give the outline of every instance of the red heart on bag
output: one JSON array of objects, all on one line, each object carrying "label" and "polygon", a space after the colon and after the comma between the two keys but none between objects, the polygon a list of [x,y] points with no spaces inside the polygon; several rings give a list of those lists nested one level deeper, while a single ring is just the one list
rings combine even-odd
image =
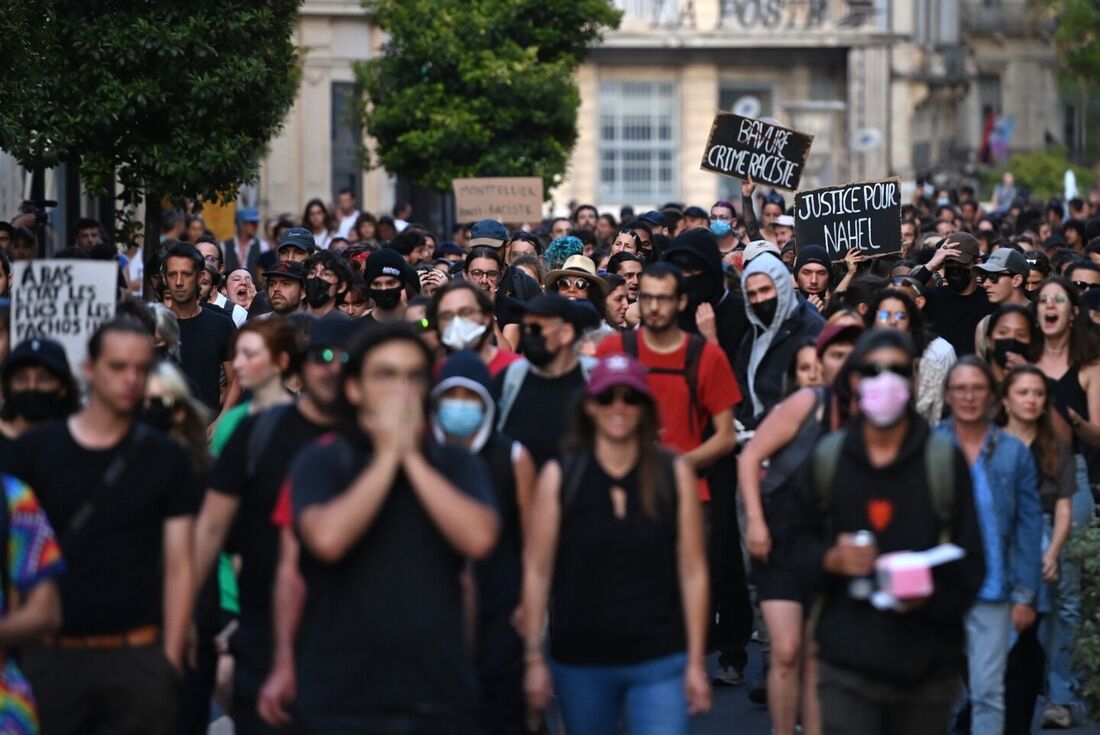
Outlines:
[{"label": "red heart on bag", "polygon": [[872,526],[876,532],[881,533],[890,523],[892,519],[894,507],[891,501],[883,499],[871,499],[867,505],[867,511],[868,517]]}]

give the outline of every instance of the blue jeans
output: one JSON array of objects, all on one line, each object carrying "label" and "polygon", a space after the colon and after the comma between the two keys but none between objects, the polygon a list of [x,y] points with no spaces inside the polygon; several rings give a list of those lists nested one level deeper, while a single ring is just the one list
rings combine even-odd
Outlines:
[{"label": "blue jeans", "polygon": [[1004,695],[1005,673],[1012,627],[1010,602],[977,602],[966,615],[965,622],[971,708],[971,732],[975,735],[1003,735],[1005,714]]},{"label": "blue jeans", "polygon": [[551,661],[550,665],[555,692],[560,704],[565,731],[570,735],[608,735],[619,731],[619,722],[624,721],[631,735],[687,735],[690,726],[683,681],[686,664],[686,654],[676,654],[632,665],[620,666],[574,666]]}]

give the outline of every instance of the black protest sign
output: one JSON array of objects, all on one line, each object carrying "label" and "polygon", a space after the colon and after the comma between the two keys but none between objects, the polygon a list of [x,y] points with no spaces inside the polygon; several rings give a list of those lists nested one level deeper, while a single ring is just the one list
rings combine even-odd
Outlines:
[{"label": "black protest sign", "polygon": [[822,188],[799,193],[795,197],[796,240],[799,246],[815,244],[824,246],[831,260],[842,260],[851,248],[858,248],[869,258],[900,252],[902,245],[900,227],[901,212],[900,187],[897,178]]},{"label": "black protest sign", "polygon": [[718,111],[711,129],[701,165],[702,169],[745,180],[751,179],[755,182],[793,190],[797,189],[814,136],[783,128],[775,124]]}]

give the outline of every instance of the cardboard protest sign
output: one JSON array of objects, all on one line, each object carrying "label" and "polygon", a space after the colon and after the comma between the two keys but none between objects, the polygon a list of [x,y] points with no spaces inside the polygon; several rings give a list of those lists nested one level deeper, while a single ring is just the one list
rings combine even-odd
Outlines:
[{"label": "cardboard protest sign", "polygon": [[453,179],[455,201],[455,215],[457,221],[467,223],[483,219],[496,219],[502,222],[521,223],[542,221],[543,183],[541,177],[492,177],[483,178]]},{"label": "cardboard protest sign", "polygon": [[813,136],[784,128],[774,124],[719,111],[716,116],[709,135],[701,165],[702,169],[745,180],[751,177],[754,182],[794,190],[798,188],[803,169],[813,140]]},{"label": "cardboard protest sign", "polygon": [[900,252],[902,245],[900,228],[901,212],[900,186],[897,178],[822,188],[799,193],[795,197],[796,240],[800,246],[815,244],[823,246],[832,260],[842,260],[850,249],[857,247],[869,258]]},{"label": "cardboard protest sign", "polygon": [[14,261],[12,265],[11,304],[11,342],[13,346],[27,339],[46,337],[56,340],[63,346],[73,368],[76,372],[86,356],[87,342],[97,327],[114,316],[117,296],[119,265],[114,261],[59,260]]}]

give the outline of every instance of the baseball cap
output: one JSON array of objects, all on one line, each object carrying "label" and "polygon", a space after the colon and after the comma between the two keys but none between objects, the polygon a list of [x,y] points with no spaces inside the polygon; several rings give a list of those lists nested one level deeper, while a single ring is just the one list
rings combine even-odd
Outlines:
[{"label": "baseball cap", "polygon": [[309,332],[309,346],[310,350],[330,348],[346,349],[359,324],[360,323],[337,310],[319,319],[314,319]]},{"label": "baseball cap", "polygon": [[1051,268],[1049,259],[1045,253],[1037,249],[1033,249],[1024,256],[1029,268],[1044,273],[1049,273]]},{"label": "baseball cap", "polygon": [[501,248],[508,239],[508,231],[500,222],[490,219],[484,219],[474,223],[471,227],[469,245],[473,247],[482,245],[497,248]]},{"label": "baseball cap", "polygon": [[750,242],[745,248],[743,256],[743,263],[747,264],[756,257],[764,253],[772,253],[777,257],[781,257],[781,253],[777,245],[769,241],[763,240],[758,240]]},{"label": "baseball cap", "polygon": [[266,270],[266,279],[277,278],[282,278],[295,280],[304,283],[305,279],[304,267],[301,262],[290,260],[278,261]]},{"label": "baseball cap", "polygon": [[1009,273],[1027,278],[1029,266],[1024,256],[1020,253],[1010,248],[999,248],[991,254],[986,262],[975,266],[979,270],[990,273]]},{"label": "baseball cap", "polygon": [[815,344],[815,348],[819,358],[829,346],[835,342],[840,341],[846,341],[854,343],[863,331],[863,328],[854,324],[827,324],[818,335]]},{"label": "baseball cap", "polygon": [[960,251],[960,255],[947,258],[945,262],[952,263],[958,263],[966,266],[970,266],[977,262],[980,256],[979,244],[975,238],[968,233],[962,232],[956,232],[946,237],[940,247],[942,248],[952,246]]},{"label": "baseball cap", "polygon": [[622,354],[608,356],[598,361],[589,372],[589,380],[586,390],[586,396],[595,396],[617,386],[627,386],[652,399],[652,394],[646,379],[646,369],[638,360],[630,356]]},{"label": "baseball cap", "polygon": [[17,368],[28,365],[39,365],[44,367],[60,379],[71,380],[72,374],[64,349],[58,341],[44,337],[25,339],[14,348],[3,366],[3,378],[6,383]]},{"label": "baseball cap", "polygon": [[655,225],[663,227],[667,226],[667,220],[662,213],[654,210],[650,210],[642,214],[638,219],[648,222]]},{"label": "baseball cap", "polygon": [[261,220],[257,209],[253,207],[243,207],[238,209],[235,215],[236,222],[240,223],[244,222],[251,223],[257,223]]},{"label": "baseball cap", "polygon": [[443,241],[437,245],[433,253],[433,259],[438,260],[444,258],[448,255],[455,255],[464,256],[465,252],[458,244],[452,241]]},{"label": "baseball cap", "polygon": [[310,252],[315,249],[316,245],[314,237],[310,231],[301,227],[293,227],[285,231],[276,249],[281,250],[286,247],[293,247],[305,252]]},{"label": "baseball cap", "polygon": [[789,227],[793,229],[795,226],[795,221],[793,216],[784,214],[785,215],[780,215],[768,225],[768,228],[783,226]]},{"label": "baseball cap", "polygon": [[685,217],[688,217],[700,219],[709,219],[709,214],[700,207],[692,205],[686,208],[683,213]]},{"label": "baseball cap", "polygon": [[576,320],[571,301],[555,293],[545,293],[528,300],[513,303],[513,309],[518,314],[530,314],[540,316],[560,318],[571,323]]},{"label": "baseball cap", "polygon": [[1042,246],[1049,249],[1060,247],[1066,247],[1069,245],[1061,234],[1052,234],[1043,241]]}]

